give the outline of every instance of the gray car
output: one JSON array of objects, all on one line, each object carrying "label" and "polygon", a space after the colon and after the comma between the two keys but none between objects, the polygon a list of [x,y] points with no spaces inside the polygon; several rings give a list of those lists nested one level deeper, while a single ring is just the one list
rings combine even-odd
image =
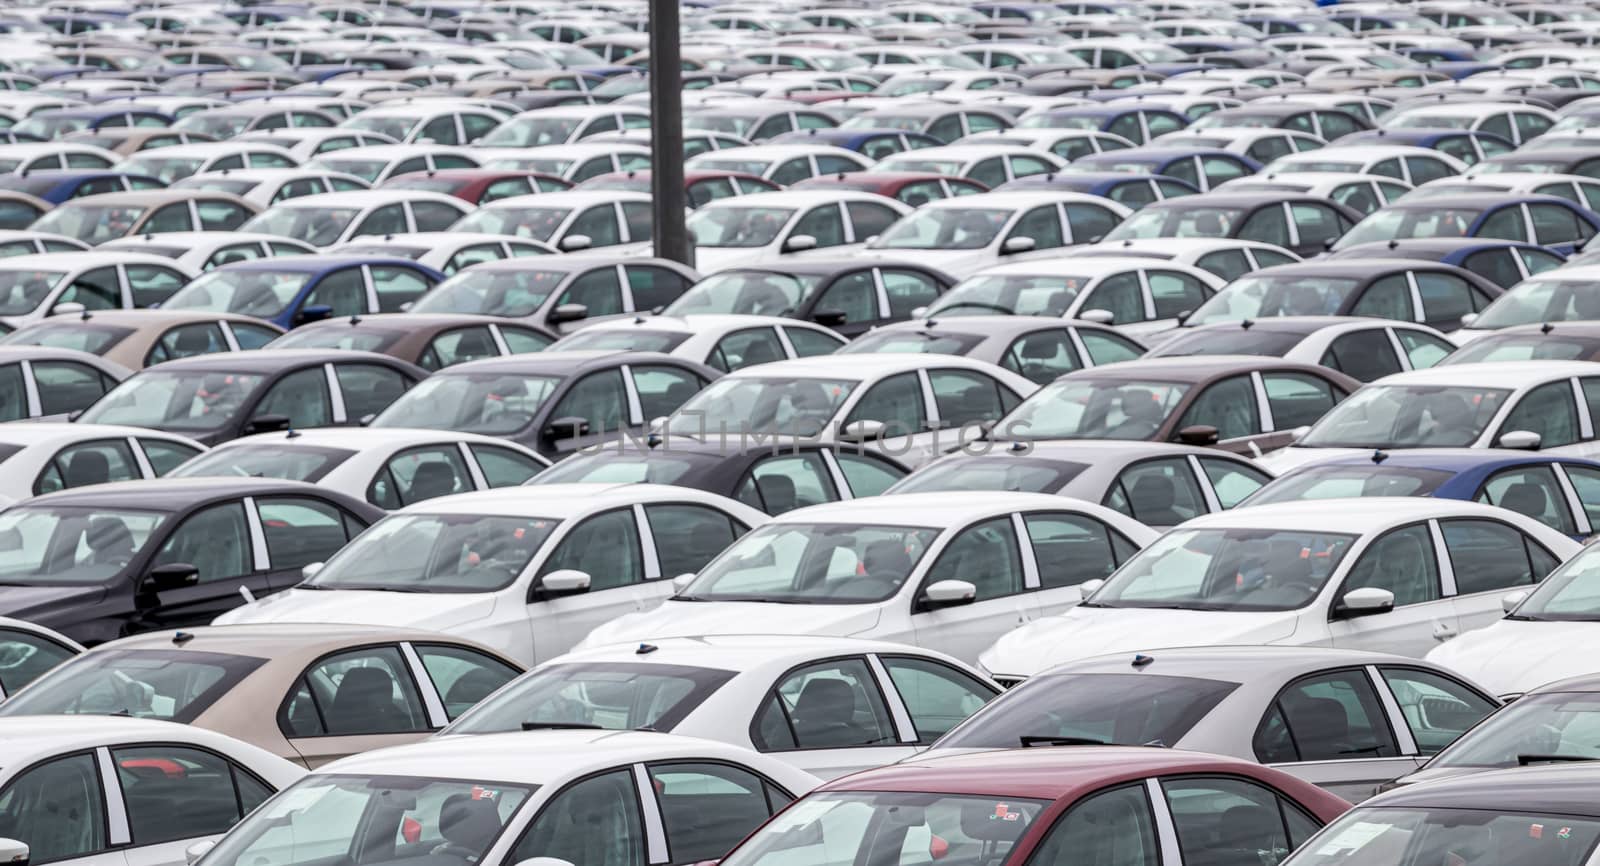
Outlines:
[{"label": "gray car", "polygon": [[1411,772],[1500,705],[1498,701],[1477,686],[1434,664],[1390,654],[1311,647],[1262,646],[1167,649],[1144,654],[1101,656],[1056,667],[1013,688],[936,741],[924,758],[945,751],[1085,744],[1158,745],[1251,759],[1281,769],[1353,802],[1369,797],[1387,782]]},{"label": "gray car", "polygon": [[960,355],[996,364],[1044,385],[1061,375],[1088,367],[1135,359],[1145,354],[1145,346],[1109,326],[1081,320],[1007,315],[920,319],[877,327],[838,350],[840,354],[895,352],[915,352]]}]

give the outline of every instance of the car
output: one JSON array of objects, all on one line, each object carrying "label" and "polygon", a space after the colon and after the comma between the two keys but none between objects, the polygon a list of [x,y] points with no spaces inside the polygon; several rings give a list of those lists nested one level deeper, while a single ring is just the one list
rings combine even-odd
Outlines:
[{"label": "car", "polygon": [[164,476],[181,463],[205,450],[201,445],[184,437],[139,428],[52,422],[41,422],[0,428],[0,452],[6,455],[0,478],[0,505],[8,506],[37,495],[93,484]]},{"label": "car", "polygon": [[[525,147],[576,142],[595,134],[627,128],[649,127],[649,112],[633,107],[618,108],[610,105],[573,105],[538,109],[518,114],[506,120],[476,143],[479,149]],[[685,125],[700,127],[691,123]]]},{"label": "car", "polygon": [[26,193],[52,204],[59,204],[70,199],[109,192],[165,188],[167,183],[153,177],[116,171],[74,170],[42,170],[26,173],[0,176],[0,188]]},{"label": "car", "polygon": [[1353,133],[1371,129],[1373,124],[1353,113],[1329,107],[1325,108],[1309,103],[1297,103],[1290,98],[1261,101],[1212,112],[1194,122],[1193,129],[1208,130],[1213,127],[1273,127],[1309,133],[1328,141]]},{"label": "car", "polygon": [[1566,262],[1562,256],[1543,247],[1521,241],[1506,241],[1487,238],[1436,238],[1398,240],[1357,245],[1327,254],[1327,260],[1386,258],[1413,258],[1453,265],[1476,274],[1506,290],[1532,276],[1561,267]]},{"label": "car", "polygon": [[323,254],[298,256],[280,256],[236,262],[204,272],[162,302],[162,309],[232,313],[259,318],[285,329],[326,319],[398,311],[422,297],[431,287],[445,279],[443,274],[409,259],[389,256]]},{"label": "car", "polygon": [[701,363],[725,372],[769,362],[831,353],[848,345],[842,337],[821,325],[775,316],[729,315],[692,315],[680,317],[662,315],[605,320],[565,336],[549,348],[556,350],[613,350],[664,352]]},{"label": "car", "polygon": [[154,306],[167,300],[197,272],[166,257],[136,252],[91,252],[57,252],[7,257],[0,265],[0,286],[4,286],[4,299],[0,301],[0,325],[10,330],[58,313],[126,309]]},{"label": "car", "polygon": [[1366,174],[1393,178],[1416,188],[1428,182],[1459,175],[1468,168],[1467,163],[1433,149],[1392,144],[1348,145],[1342,142],[1311,152],[1285,155],[1273,161],[1266,169],[1273,173],[1309,173],[1328,172]]},{"label": "car", "polygon": [[595,324],[668,307],[701,278],[697,271],[674,261],[646,256],[633,257],[596,254],[577,256],[546,256],[485,262],[464,269],[419,297],[407,308],[408,314],[451,315],[468,314],[493,316],[556,334],[571,333]]},{"label": "car", "polygon": [[1271,127],[1229,126],[1231,127],[1187,128],[1166,134],[1151,143],[1158,146],[1177,145],[1219,149],[1248,157],[1264,165],[1288,154],[1313,150],[1327,146],[1327,141],[1308,132]]},{"label": "car", "polygon": [[1360,213],[1325,199],[1301,195],[1277,193],[1233,193],[1225,190],[1149,204],[1105,234],[1102,240],[1108,243],[1162,237],[1226,237],[1270,243],[1303,256],[1319,254],[1344,235],[1361,220]]},{"label": "car", "polygon": [[978,141],[972,143],[948,145],[923,149],[887,157],[871,169],[897,173],[930,172],[949,177],[960,177],[975,181],[991,189],[1021,178],[1058,172],[1066,166],[1066,161],[1044,152],[1002,144]]},{"label": "car", "polygon": [[1094,244],[1069,248],[1061,255],[1075,257],[1110,257],[1139,256],[1193,266],[1216,275],[1226,282],[1230,282],[1246,274],[1269,267],[1300,262],[1300,257],[1278,246],[1261,242],[1224,238],[1159,238],[1138,240],[1126,240],[1113,244]]},{"label": "car", "polygon": [[389,511],[442,495],[521,484],[550,465],[547,459],[514,443],[496,437],[431,430],[326,428],[249,436],[227,442],[170,470],[170,477],[270,477],[313,483]]},{"label": "car", "polygon": [[343,553],[310,570],[304,586],[217,617],[215,625],[272,623],[379,624],[466,635],[526,665],[548,660],[568,651],[594,627],[672,594],[672,576],[697,571],[736,539],[768,521],[766,515],[738,502],[696,489],[656,484],[566,484],[496,489],[430,499],[396,511],[356,539]]},{"label": "car", "polygon": [[0,258],[51,252],[84,251],[91,249],[88,245],[76,239],[50,233],[0,229]]},{"label": "car", "polygon": [[286,151],[295,159],[303,163],[325,154],[352,148],[399,144],[394,139],[380,133],[362,132],[335,127],[292,127],[266,130],[257,130],[236,136],[238,142],[252,141],[274,146]]},{"label": "car", "polygon": [[0,346],[0,421],[41,420],[64,420],[81,411],[130,375],[126,368],[92,354],[71,349],[34,346]]},{"label": "car", "polygon": [[[516,731],[528,724],[569,722],[615,731],[641,728],[713,740],[764,753],[825,779],[910,758],[999,693],[999,688],[974,669],[942,653],[901,644],[847,638],[735,635],[653,640],[649,653],[641,655],[635,645],[603,647],[569,653],[540,665],[452,723],[440,736],[448,737]],[[796,743],[758,743],[763,720],[781,703],[784,711],[796,711],[798,697],[814,681],[838,682],[851,691],[858,711],[870,711],[871,722],[806,729]]]},{"label": "car", "polygon": [[[93,132],[83,131],[68,134],[62,139],[63,143],[87,145],[109,154],[110,161],[113,165],[119,159],[145,150],[168,146],[203,143],[215,140],[204,134],[174,130],[170,128],[103,127]],[[89,161],[97,166],[104,158]]]},{"label": "car", "polygon": [[58,315],[28,323],[0,338],[0,345],[53,347],[88,352],[133,371],[166,361],[196,355],[260,348],[283,333],[279,328],[254,318],[232,314],[141,309],[84,311],[75,315]]},{"label": "car", "polygon": [[1588,321],[1600,318],[1600,306],[1595,303],[1594,281],[1600,277],[1600,267],[1593,265],[1574,265],[1543,272],[1518,283],[1482,311],[1463,319],[1458,341],[1464,345],[1502,329],[1516,326]]},{"label": "car", "polygon": [[1516,146],[1508,139],[1490,132],[1447,129],[1413,128],[1381,128],[1349,134],[1340,138],[1339,145],[1372,144],[1390,144],[1432,149],[1452,157],[1469,166],[1493,157],[1512,152]]},{"label": "car", "polygon": [[[969,662],[981,648],[1018,622],[1049,615],[1077,603],[1080,582],[1107,574],[1156,536],[1154,531],[1115,511],[1079,500],[1037,493],[981,492],[914,494],[821,504],[786,512],[732,544],[691,578],[677,581],[676,593],[654,609],[626,613],[591,630],[579,649],[672,637],[747,633],[851,636],[930,646]],[[807,604],[803,618],[790,614],[792,604]],[[778,558],[773,550],[796,551]]]},{"label": "car", "polygon": [[329,254],[395,256],[409,258],[448,276],[473,265],[503,259],[551,255],[558,252],[546,244],[499,235],[467,232],[439,231],[400,233],[362,236],[329,248]]},{"label": "car", "polygon": [[1324,365],[1366,383],[1393,373],[1434,366],[1456,349],[1456,344],[1435,330],[1424,325],[1358,317],[1320,316],[1274,316],[1217,323],[1179,330],[1174,337],[1158,342],[1144,357],[1165,357],[1215,355],[1256,355]]},{"label": "car", "polygon": [[[6,587],[0,590],[0,610],[57,630],[88,646],[138,632],[197,626],[250,597],[266,596],[299,582],[302,565],[325,559],[382,514],[381,510],[352,498],[308,484],[259,478],[201,479],[161,478],[100,484],[38,496],[0,511],[0,541],[7,545]],[[22,545],[29,538],[47,541],[33,551]],[[66,555],[53,554],[51,545],[65,545]]]},{"label": "car", "polygon": [[864,192],[895,199],[914,208],[932,201],[986,192],[984,185],[966,178],[949,177],[933,172],[891,172],[876,170],[868,172],[855,172],[813,177],[790,185],[791,190],[840,190]]},{"label": "car", "polygon": [[771,144],[794,144],[811,143],[847,149],[860,154],[873,161],[880,161],[888,156],[913,150],[943,146],[941,141],[925,134],[890,128],[880,129],[868,129],[852,128],[847,129],[809,128],[776,136],[769,140]]},{"label": "car", "polygon": [[1074,161],[1068,172],[1132,171],[1173,178],[1186,183],[1200,191],[1209,191],[1228,181],[1252,175],[1262,170],[1262,164],[1253,159],[1224,150],[1187,147],[1163,142],[1141,147],[1082,157]]},{"label": "car", "polygon": [[84,647],[66,636],[52,630],[21,620],[0,616],[0,701],[4,700],[62,662],[84,652]]},{"label": "car", "polygon": [[246,435],[286,429],[352,425],[383,410],[427,375],[425,370],[385,355],[358,351],[278,349],[219,353],[174,360],[140,371],[107,392],[74,419],[82,422],[120,424],[180,433],[208,446]]},{"label": "car", "polygon": [[414,364],[430,372],[462,362],[542,350],[554,344],[556,336],[540,328],[510,322],[497,317],[460,314],[381,313],[370,315],[353,315],[347,319],[328,319],[301,326],[271,342],[265,347],[275,349],[350,349],[377,352]]},{"label": "car", "polygon": [[1557,114],[1535,106],[1488,101],[1471,101],[1437,104],[1420,104],[1414,107],[1398,108],[1383,118],[1382,125],[1385,129],[1403,130],[1420,128],[1437,129],[1444,128],[1488,132],[1510,141],[1515,146],[1520,147],[1550,129],[1560,119]]},{"label": "car", "polygon": [[[115,639],[50,671],[34,688],[0,705],[0,717],[61,716],[69,724],[84,716],[108,715],[182,723],[196,730],[225,735],[302,766],[314,768],[347,755],[421,740],[521,673],[523,666],[480,644],[428,631],[350,625],[332,632],[324,626],[285,624],[242,627],[197,627],[184,630],[182,641],[163,631]],[[351,673],[357,670],[381,671],[395,686],[397,713],[384,717],[377,703],[338,698],[342,680],[374,676]],[[204,690],[185,686],[196,681],[208,683]],[[281,712],[261,712],[264,706],[281,708]]]},{"label": "car", "polygon": [[[744,835],[815,785],[816,778],[775,758],[713,741],[653,732],[550,730],[438,739],[360,754],[315,769],[284,795],[250,816],[216,844],[193,848],[212,866],[242,866],[257,860],[282,826],[299,836],[309,815],[328,815],[351,796],[353,812],[332,826],[319,820],[319,838],[338,848],[356,846],[366,832],[396,838],[394,855],[402,859],[445,857],[492,866],[509,866],[532,859],[595,863],[601,849],[634,864],[673,854],[693,862],[721,857]],[[320,848],[297,847],[284,853],[283,866],[308,866],[320,859]],[[350,679],[349,693],[369,702],[380,682],[370,675]],[[445,854],[426,853],[447,845]],[[647,831],[641,815],[652,816]]]},{"label": "car", "polygon": [[760,177],[781,187],[813,177],[862,171],[872,167],[875,160],[848,149],[805,140],[785,143],[770,142],[765,144],[709,151],[688,159],[685,164],[686,171],[725,171]]},{"label": "car", "polygon": [[[0,148],[0,172],[15,173],[38,170],[63,169],[110,169],[118,160],[118,154],[96,146],[62,141],[7,144]],[[16,94],[7,94],[7,102],[16,101]]]},{"label": "car", "polygon": [[1226,646],[1153,650],[1145,653],[1101,655],[1053,667],[1015,686],[935,742],[925,755],[930,758],[1083,737],[1110,745],[1155,745],[1259,761],[1355,803],[1368,798],[1397,777],[1407,775],[1501,705],[1497,699],[1445,667],[1387,653],[1308,646]]},{"label": "car", "polygon": [[1368,174],[1329,172],[1310,172],[1296,173],[1271,171],[1228,181],[1222,188],[1230,192],[1251,192],[1280,191],[1326,198],[1351,209],[1363,217],[1384,206],[1399,200],[1412,191],[1410,185],[1402,181]]},{"label": "car", "polygon": [[128,155],[114,166],[115,170],[153,177],[167,184],[199,174],[234,169],[284,169],[297,167],[297,161],[287,152],[273,146],[254,142],[236,142],[227,141],[170,146],[142,151]]},{"label": "car", "polygon": [[380,188],[420,190],[453,195],[471,204],[479,205],[509,197],[568,189],[572,184],[555,176],[529,171],[512,171],[488,169],[446,169],[391,176]]},{"label": "car", "polygon": [[501,114],[461,103],[386,102],[366,109],[338,124],[342,128],[383,134],[403,143],[418,143],[448,145],[468,145],[485,138],[506,120]]},{"label": "car", "polygon": [[198,231],[229,231],[240,227],[257,214],[259,206],[227,193],[204,190],[159,189],[128,192],[112,192],[70,200],[42,215],[29,226],[30,230],[65,235],[93,245],[132,235]]},{"label": "car", "polygon": [[330,128],[338,124],[338,118],[326,112],[305,108],[285,108],[269,100],[263,100],[210,109],[189,113],[178,122],[165,124],[177,129],[208,135],[218,140],[230,140],[253,131],[273,131],[292,128]]},{"label": "car", "polygon": [[640,140],[627,143],[600,143],[587,141],[569,144],[554,144],[527,147],[481,148],[474,151],[484,170],[507,172],[534,172],[552,177],[569,184],[577,184],[606,174],[649,168],[650,151],[647,140]]},{"label": "car", "polygon": [[1191,120],[1178,113],[1162,109],[1143,110],[1134,104],[1079,106],[1033,113],[1018,120],[1017,130],[1073,129],[1093,130],[1119,136],[1137,145],[1149,144],[1152,139],[1188,126]]},{"label": "car", "polygon": [[371,188],[367,182],[354,176],[331,172],[298,168],[261,168],[201,173],[172,182],[171,187],[177,189],[193,189],[221,191],[236,195],[263,208],[294,198],[327,193],[365,190]]},{"label": "car", "polygon": [[693,240],[695,266],[705,274],[737,266],[779,263],[790,254],[817,250],[831,257],[850,254],[868,239],[882,235],[899,220],[912,212],[910,207],[895,200],[873,194],[833,190],[765,192],[726,199],[697,208],[686,223]]},{"label": "car", "polygon": [[[1328,646],[1420,657],[1439,643],[1488,624],[1501,615],[1501,596],[1509,589],[1533,585],[1581,548],[1576,541],[1522,514],[1473,502],[1407,497],[1364,497],[1355,499],[1291,502],[1235,509],[1194,518],[1152,542],[1108,580],[1084,587],[1084,602],[1057,615],[1040,618],[1003,635],[979,657],[982,668],[998,678],[1021,679],[1066,662],[1108,653],[1146,653],[1171,647],[1245,645]],[[1180,561],[1184,579],[1173,579]]]},{"label": "car", "polygon": [[334,172],[355,176],[375,186],[380,186],[390,178],[400,175],[431,170],[479,168],[479,159],[466,149],[443,145],[417,144],[371,144],[322,152],[301,166],[305,169]]},{"label": "car", "polygon": [[288,237],[322,249],[363,236],[418,232],[444,231],[462,219],[471,209],[454,196],[422,191],[377,189],[312,194],[283,200],[262,211],[239,227],[244,231]]},{"label": "car", "polygon": [[1200,515],[1233,507],[1271,481],[1271,476],[1251,460],[1214,449],[1173,443],[1106,441],[1051,442],[1041,441],[975,453],[953,452],[927,464],[885,491],[886,495],[960,491],[1001,490],[1055,494],[1096,502],[1156,529],[1165,529]]},{"label": "car", "polygon": [[127,718],[86,717],[82,718],[16,718],[0,723],[6,751],[4,772],[0,772],[0,795],[16,803],[1,826],[13,855],[41,862],[88,866],[132,854],[152,866],[183,866],[185,848],[223,833],[247,813],[304,775],[304,768],[225,735],[173,723]]},{"label": "car", "polygon": [[1416,201],[1407,199],[1385,207],[1364,218],[1328,248],[1336,251],[1360,244],[1402,239],[1436,237],[1484,237],[1523,241],[1547,247],[1558,254],[1567,255],[1600,230],[1600,216],[1563,198],[1538,195],[1509,196],[1501,193],[1486,192],[1432,196]]},{"label": "car", "polygon": [[[909,258],[887,258],[865,261],[860,257],[794,258],[780,262],[729,268],[701,279],[661,311],[662,316],[682,318],[709,315],[746,315],[779,316],[818,323],[847,338],[859,336],[878,326],[910,319],[916,309],[932,303],[956,281],[951,276]],[[823,340],[811,339],[810,332],[790,328],[787,335],[801,357],[825,353]]]},{"label": "car", "polygon": [[1141,357],[1146,347],[1114,327],[1083,320],[1058,321],[1034,316],[956,316],[952,319],[926,318],[877,327],[840,348],[839,354],[868,354],[882,352],[913,352],[960,355],[996,364],[1043,385],[1074,370]]},{"label": "car", "polygon": [[176,232],[130,236],[105,242],[97,248],[103,252],[126,251],[167,257],[197,274],[226,264],[276,256],[313,255],[318,250],[309,244],[275,235],[248,233],[232,230],[227,231]]},{"label": "car", "polygon": [[[756,175],[733,171],[709,170],[686,170],[684,180],[688,206],[694,209],[717,200],[761,192],[782,190],[781,186]],[[624,172],[615,172],[592,177],[580,184],[581,188],[593,190],[621,190],[650,193],[652,183],[650,170],[631,169]]]},{"label": "car", "polygon": [[451,226],[448,230],[506,235],[538,241],[564,252],[570,252],[651,240],[652,221],[649,194],[621,191],[568,190],[501,199],[480,207]]},{"label": "car", "polygon": [[1600,360],[1600,342],[1593,342],[1600,334],[1600,323],[1584,321],[1556,323],[1548,322],[1502,328],[1471,340],[1438,363],[1451,365],[1501,361],[1530,360]]},{"label": "car", "polygon": [[[11,191],[0,191],[0,231],[25,231],[53,208],[50,203],[30,194]],[[43,232],[52,236],[59,236],[54,232]]]},{"label": "car", "polygon": [[1408,195],[1411,201],[1419,201],[1442,196],[1466,193],[1497,192],[1507,196],[1536,195],[1549,195],[1569,200],[1581,207],[1600,206],[1600,178],[1560,173],[1510,172],[1496,173],[1486,166],[1460,177],[1439,179],[1420,186]]},{"label": "car", "polygon": [[1446,447],[1538,449],[1555,454],[1591,458],[1600,457],[1594,434],[1580,420],[1588,410],[1587,399],[1600,385],[1600,365],[1586,361],[1541,360],[1450,364],[1392,375],[1365,385],[1351,400],[1335,408],[1291,444],[1262,458],[1262,463],[1280,474],[1296,466],[1328,457],[1370,454],[1375,450]]}]

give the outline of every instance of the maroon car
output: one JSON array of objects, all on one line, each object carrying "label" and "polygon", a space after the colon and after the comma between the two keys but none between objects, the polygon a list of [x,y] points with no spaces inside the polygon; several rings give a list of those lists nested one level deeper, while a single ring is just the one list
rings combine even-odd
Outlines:
[{"label": "maroon car", "polygon": [[[715,200],[754,193],[781,190],[782,186],[760,177],[746,173],[718,170],[685,171],[685,185],[690,207],[697,208]],[[631,170],[598,175],[579,184],[580,189],[637,191],[651,193],[651,172],[647,170]]]},{"label": "maroon car", "polygon": [[[863,865],[885,866],[1071,866],[1271,866],[1351,806],[1344,800],[1280,771],[1243,760],[1164,748],[1083,746],[1077,737],[1023,737],[1037,747],[939,758],[924,757],[856,774],[825,784],[774,817],[721,860],[721,866]],[[796,705],[792,725],[795,737],[826,737],[802,712],[809,691],[835,690],[838,680],[813,679],[804,686]]]},{"label": "maroon car", "polygon": [[561,178],[536,172],[489,169],[443,169],[398,175],[381,184],[381,188],[416,190],[444,193],[478,205],[509,197],[569,189],[573,184]]},{"label": "maroon car", "polygon": [[833,189],[870,192],[896,199],[914,207],[936,200],[987,192],[988,186],[966,178],[947,176],[931,172],[887,172],[865,171],[814,177],[792,184],[790,189]]}]

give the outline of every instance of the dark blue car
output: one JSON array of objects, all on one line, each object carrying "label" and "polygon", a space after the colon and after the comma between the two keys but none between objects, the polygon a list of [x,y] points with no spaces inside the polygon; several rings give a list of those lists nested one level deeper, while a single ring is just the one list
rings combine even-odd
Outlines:
[{"label": "dark blue car", "polygon": [[103,128],[126,127],[167,127],[173,122],[173,117],[160,112],[124,105],[110,106],[98,106],[40,111],[32,114],[14,126],[14,130],[48,140],[62,137],[70,133],[82,131],[97,131]]},{"label": "dark blue car", "polygon": [[1457,237],[1516,240],[1544,246],[1561,255],[1568,255],[1600,231],[1600,215],[1563,198],[1533,195],[1509,195],[1502,192],[1434,196],[1420,201],[1401,200],[1369,215],[1336,242],[1332,249],[1342,250],[1362,244],[1414,238]]},{"label": "dark blue car", "polygon": [[167,184],[157,178],[141,174],[101,170],[68,170],[31,171],[23,174],[0,175],[0,188],[29,194],[54,204],[59,204],[74,198],[105,193],[166,188]]},{"label": "dark blue car", "polygon": [[440,272],[408,259],[383,256],[317,255],[266,258],[226,265],[200,275],[162,304],[162,309],[177,310],[187,309],[240,313],[269,321],[285,328],[336,317],[354,317],[381,312],[400,312],[446,277]]},{"label": "dark blue car", "polygon": [[1363,244],[1328,254],[1328,259],[1375,258],[1389,259],[1410,258],[1446,263],[1473,272],[1507,289],[1535,274],[1554,269],[1565,263],[1565,258],[1552,250],[1529,243],[1488,238],[1434,237]]},{"label": "dark blue car", "polygon": [[1486,159],[1512,152],[1516,146],[1504,137],[1488,132],[1453,129],[1433,129],[1421,128],[1409,129],[1396,128],[1357,131],[1337,139],[1337,145],[1375,144],[1412,146],[1437,150],[1471,165]]},{"label": "dark blue car", "polygon": [[1329,459],[1294,469],[1256,491],[1237,507],[1243,507],[1281,502],[1372,496],[1418,496],[1473,501],[1503,507],[1536,519],[1578,540],[1600,531],[1600,462],[1580,458],[1488,449],[1409,449]]},{"label": "dark blue car", "polygon": [[1177,197],[1197,194],[1201,191],[1192,184],[1172,177],[1141,173],[1114,171],[1094,172],[1064,171],[1057,173],[1041,174],[1015,179],[997,187],[995,191],[1024,191],[1057,190],[1082,193],[1104,197],[1136,210],[1151,203]]},{"label": "dark blue car", "polygon": [[1075,161],[1072,166],[1087,171],[1139,171],[1175,178],[1206,192],[1227,181],[1254,174],[1263,167],[1261,163],[1246,156],[1221,149],[1183,147],[1147,146],[1082,157]]}]

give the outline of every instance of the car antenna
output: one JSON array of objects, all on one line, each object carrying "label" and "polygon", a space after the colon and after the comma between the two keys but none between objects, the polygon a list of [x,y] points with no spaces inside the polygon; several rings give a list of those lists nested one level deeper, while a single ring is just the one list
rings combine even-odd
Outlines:
[{"label": "car antenna", "polygon": [[179,630],[172,636],[172,642],[174,645],[181,646],[192,640],[194,636],[192,633]]},{"label": "car antenna", "polygon": [[1553,329],[1553,325],[1549,322],[1545,322],[1541,324],[1540,330],[1541,334],[1546,334],[1550,333]]},{"label": "car antenna", "polygon": [[352,326],[356,326],[360,324],[361,320],[359,314],[354,313],[349,317],[348,324]]},{"label": "car antenna", "polygon": [[1142,669],[1153,663],[1154,657],[1149,655],[1140,653],[1135,655],[1131,663],[1133,667]]},{"label": "car antenna", "polygon": [[636,654],[645,655],[658,651],[659,647],[655,645],[647,643],[641,643],[635,651]]},{"label": "car antenna", "polygon": [[1370,458],[1374,464],[1380,464],[1386,460],[1389,455],[1381,449],[1375,449]]},{"label": "car antenna", "polygon": [[1240,321],[1240,325],[1242,329],[1247,330],[1252,327],[1254,323],[1252,319],[1247,318]]}]

